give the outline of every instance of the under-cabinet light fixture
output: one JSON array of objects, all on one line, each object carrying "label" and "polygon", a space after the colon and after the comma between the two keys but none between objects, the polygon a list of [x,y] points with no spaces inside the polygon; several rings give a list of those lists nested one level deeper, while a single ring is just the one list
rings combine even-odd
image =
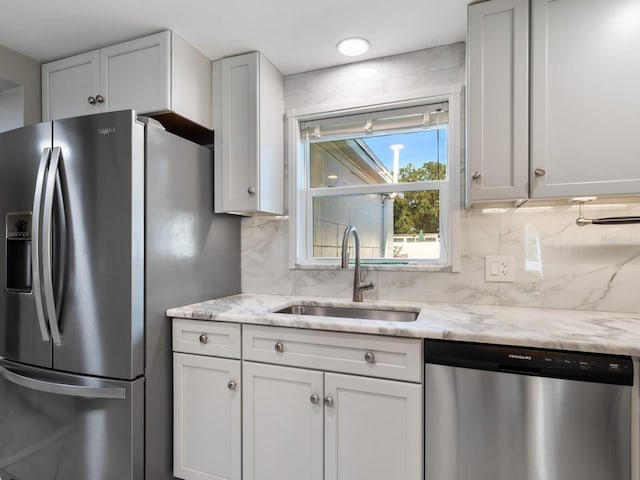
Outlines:
[{"label": "under-cabinet light fixture", "polygon": [[337,48],[340,53],[346,56],[359,56],[364,54],[369,50],[370,44],[366,39],[358,37],[352,37],[344,39],[337,44]]}]

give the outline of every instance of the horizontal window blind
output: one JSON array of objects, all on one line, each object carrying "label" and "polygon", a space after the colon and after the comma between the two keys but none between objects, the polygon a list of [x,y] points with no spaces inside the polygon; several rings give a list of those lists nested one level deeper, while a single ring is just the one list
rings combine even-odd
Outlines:
[{"label": "horizontal window blind", "polygon": [[416,129],[428,129],[449,124],[448,102],[424,106],[405,108],[345,116],[305,121],[301,122],[300,127],[303,138],[309,141],[322,141],[352,136],[367,135],[372,135],[379,132],[390,133],[394,131],[406,131]]}]

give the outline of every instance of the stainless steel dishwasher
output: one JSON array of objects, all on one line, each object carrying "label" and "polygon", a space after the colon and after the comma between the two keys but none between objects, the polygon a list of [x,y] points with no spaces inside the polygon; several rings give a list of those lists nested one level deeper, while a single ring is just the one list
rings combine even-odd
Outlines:
[{"label": "stainless steel dishwasher", "polygon": [[425,480],[631,480],[631,402],[633,379],[633,366],[629,357],[456,342],[425,340]]}]

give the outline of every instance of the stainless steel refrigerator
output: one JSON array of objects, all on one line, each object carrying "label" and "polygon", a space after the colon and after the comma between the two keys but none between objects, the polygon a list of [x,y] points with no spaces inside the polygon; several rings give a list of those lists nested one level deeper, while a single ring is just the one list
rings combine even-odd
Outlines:
[{"label": "stainless steel refrigerator", "polygon": [[172,462],[171,359],[170,323],[164,312],[169,307],[240,292],[240,224],[236,217],[213,214],[213,152],[137,119],[134,111],[122,111],[42,123],[0,134],[0,230],[4,235],[0,265],[0,474],[1,480],[77,480],[170,479]]}]

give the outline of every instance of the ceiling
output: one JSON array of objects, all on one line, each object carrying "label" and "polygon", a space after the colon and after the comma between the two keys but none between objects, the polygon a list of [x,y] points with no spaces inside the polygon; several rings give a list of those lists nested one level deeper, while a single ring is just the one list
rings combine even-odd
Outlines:
[{"label": "ceiling", "polygon": [[466,7],[471,0],[184,0],[112,0],[105,2],[81,0],[0,0],[0,44],[41,62],[49,61],[167,29],[173,30],[212,60],[253,50],[259,50],[285,75],[357,61],[338,54],[335,46],[338,41],[349,36],[367,37],[371,44],[370,52],[356,60],[380,57],[463,41],[466,30]]}]

